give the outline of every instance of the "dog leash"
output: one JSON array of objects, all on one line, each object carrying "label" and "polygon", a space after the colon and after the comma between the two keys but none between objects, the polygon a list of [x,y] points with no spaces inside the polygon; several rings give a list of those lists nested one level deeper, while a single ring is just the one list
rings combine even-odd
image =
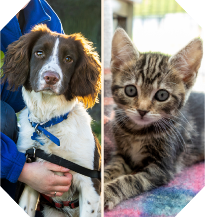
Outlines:
[{"label": "dog leash", "polygon": [[101,171],[96,170],[92,170],[79,165],[74,163],[70,161],[53,154],[50,155],[45,153],[43,150],[39,149],[31,148],[26,151],[27,160],[28,159],[33,162],[36,157],[40,158],[47,161],[55,164],[69,169],[86,176],[93,178],[101,179]]}]

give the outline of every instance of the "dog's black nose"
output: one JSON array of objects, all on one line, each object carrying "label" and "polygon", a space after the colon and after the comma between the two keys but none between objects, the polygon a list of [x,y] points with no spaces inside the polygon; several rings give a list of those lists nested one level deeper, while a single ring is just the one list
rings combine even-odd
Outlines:
[{"label": "dog's black nose", "polygon": [[46,83],[50,85],[52,85],[56,84],[59,80],[60,78],[58,74],[54,72],[47,72],[43,75],[45,76],[43,77]]},{"label": "dog's black nose", "polygon": [[139,110],[138,108],[137,112],[138,111],[141,117],[142,117],[147,113],[150,111],[143,110]]}]

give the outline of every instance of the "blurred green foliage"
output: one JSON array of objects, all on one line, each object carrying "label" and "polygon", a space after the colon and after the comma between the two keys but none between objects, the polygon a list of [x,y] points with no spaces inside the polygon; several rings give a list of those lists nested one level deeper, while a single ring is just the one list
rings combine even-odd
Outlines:
[{"label": "blurred green foliage", "polygon": [[101,52],[101,0],[48,0],[47,1],[54,10],[60,19],[62,23],[64,31],[67,34],[78,33],[82,33],[88,40],[93,42],[96,49],[98,52],[100,56]]},{"label": "blurred green foliage", "polygon": [[92,121],[91,126],[94,133],[97,137],[101,145],[101,121]]},{"label": "blurred green foliage", "polygon": [[181,12],[185,12],[183,8],[174,0],[142,0],[142,2],[140,3],[135,3],[134,6],[134,16],[141,16],[139,17],[148,16],[162,16],[168,13],[174,13]]},{"label": "blurred green foliage", "polygon": [[[4,61],[3,62],[4,58],[4,55],[3,51],[0,50],[0,69],[3,65]],[[3,70],[0,70],[1,76],[2,78],[3,74]]]}]

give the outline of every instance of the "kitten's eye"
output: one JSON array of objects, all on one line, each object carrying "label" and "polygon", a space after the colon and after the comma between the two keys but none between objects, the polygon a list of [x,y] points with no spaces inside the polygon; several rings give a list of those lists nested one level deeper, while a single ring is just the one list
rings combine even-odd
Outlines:
[{"label": "kitten's eye", "polygon": [[70,63],[74,61],[73,60],[70,56],[66,56],[65,61],[66,62]]},{"label": "kitten's eye", "polygon": [[165,90],[158,90],[156,94],[155,95],[155,99],[161,102],[164,101],[166,101],[169,97],[169,92],[168,92]]},{"label": "kitten's eye", "polygon": [[137,90],[135,86],[133,85],[127,85],[125,88],[125,94],[130,97],[135,97],[137,94]]},{"label": "kitten's eye", "polygon": [[40,50],[35,52],[35,56],[38,58],[43,58],[45,56],[43,51]]}]

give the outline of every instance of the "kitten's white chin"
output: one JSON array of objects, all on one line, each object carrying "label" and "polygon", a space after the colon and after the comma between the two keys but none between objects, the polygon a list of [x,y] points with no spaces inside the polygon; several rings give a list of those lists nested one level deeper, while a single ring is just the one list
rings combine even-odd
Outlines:
[{"label": "kitten's white chin", "polygon": [[144,127],[152,124],[162,118],[161,115],[154,115],[156,116],[150,115],[145,115],[142,119],[140,115],[136,115],[130,114],[128,112],[127,116],[136,124],[141,128],[142,127]]},{"label": "kitten's white chin", "polygon": [[153,119],[152,121],[147,119],[132,119],[137,125],[142,126],[147,126],[153,123]]}]

